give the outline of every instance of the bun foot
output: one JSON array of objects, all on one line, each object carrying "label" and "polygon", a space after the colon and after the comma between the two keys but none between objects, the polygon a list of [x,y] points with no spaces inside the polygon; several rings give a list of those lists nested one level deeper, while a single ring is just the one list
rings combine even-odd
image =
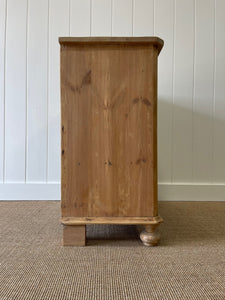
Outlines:
[{"label": "bun foot", "polygon": [[147,246],[157,246],[160,240],[160,235],[159,233],[155,231],[159,223],[158,224],[154,224],[148,225],[145,226],[145,230],[140,233],[140,238],[144,245]]}]

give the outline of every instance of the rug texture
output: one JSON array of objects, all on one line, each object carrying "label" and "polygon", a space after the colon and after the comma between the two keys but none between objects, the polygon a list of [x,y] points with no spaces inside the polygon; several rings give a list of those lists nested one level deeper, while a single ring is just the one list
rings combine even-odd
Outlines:
[{"label": "rug texture", "polygon": [[160,225],[161,243],[158,247],[151,248],[143,246],[139,239],[135,226],[89,225],[87,229],[88,245],[84,247],[62,247],[62,226],[59,221],[60,215],[60,201],[1,201],[0,209],[0,300],[60,299],[123,300],[175,299],[220,300],[225,300],[225,202],[159,202],[160,214],[164,219],[164,223]]}]

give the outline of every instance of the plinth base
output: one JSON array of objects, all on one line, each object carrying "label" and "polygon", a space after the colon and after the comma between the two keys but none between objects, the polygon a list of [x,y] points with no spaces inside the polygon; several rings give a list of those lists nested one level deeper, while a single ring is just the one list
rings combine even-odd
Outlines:
[{"label": "plinth base", "polygon": [[106,224],[129,225],[141,225],[145,227],[145,230],[140,233],[140,238],[145,246],[155,246],[159,243],[160,237],[159,233],[155,231],[158,226],[163,220],[160,216],[153,217],[62,217],[60,222],[64,225],[63,238],[63,245],[68,246],[86,246],[86,224]]}]

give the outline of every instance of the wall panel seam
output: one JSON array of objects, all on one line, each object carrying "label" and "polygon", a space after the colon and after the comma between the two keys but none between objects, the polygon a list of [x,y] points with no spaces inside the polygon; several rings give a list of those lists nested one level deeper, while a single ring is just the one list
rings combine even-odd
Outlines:
[{"label": "wall panel seam", "polygon": [[174,182],[174,169],[173,162],[174,164],[173,157],[173,152],[174,148],[173,144],[174,140],[174,102],[174,91],[175,85],[174,81],[175,67],[175,47],[176,29],[176,0],[174,0],[173,3],[174,7],[173,8],[173,54],[172,61],[173,66],[172,71],[172,114],[171,119],[172,117],[171,132],[171,182]]},{"label": "wall panel seam", "polygon": [[134,36],[134,28],[135,24],[134,24],[135,10],[135,0],[132,0],[132,36]]},{"label": "wall panel seam", "polygon": [[68,5],[68,10],[69,10],[68,14],[69,18],[69,37],[71,34],[71,28],[70,30],[71,24],[71,0],[69,0]]},{"label": "wall panel seam", "polygon": [[7,9],[8,2],[9,1],[5,0],[5,20],[4,37],[4,87],[3,98],[4,96],[3,102],[4,100],[3,107],[3,112],[4,114],[3,119],[4,117],[3,124],[3,183],[5,183],[5,89],[6,83],[5,79],[6,61],[6,46],[7,28],[7,14],[8,10]]},{"label": "wall panel seam", "polygon": [[155,0],[153,0],[153,34],[155,37]]},{"label": "wall panel seam", "polygon": [[92,19],[93,9],[92,0],[88,0],[90,1],[90,34],[88,35],[92,36],[92,21],[93,17]]},{"label": "wall panel seam", "polygon": [[214,2],[214,56],[213,79],[213,114],[212,127],[213,125],[212,134],[212,163],[211,174],[212,178],[211,182],[213,183],[215,181],[214,176],[214,167],[215,155],[214,151],[215,147],[214,148],[215,140],[215,102],[215,96],[216,90],[215,92],[216,86],[216,0]]},{"label": "wall panel seam", "polygon": [[195,81],[196,73],[195,75],[196,70],[195,66],[196,58],[196,0],[194,0],[194,38],[193,45],[194,49],[193,54],[193,82],[192,87],[193,85],[192,92],[192,160],[191,164],[192,164],[192,181],[193,183],[194,175],[194,166],[193,162],[194,144],[194,129],[195,105]]},{"label": "wall panel seam", "polygon": [[50,7],[51,9],[50,1],[52,0],[48,0],[48,29],[47,35],[48,33],[47,44],[47,105],[46,103],[47,109],[46,107],[47,113],[47,125],[46,132],[47,132],[46,136],[47,140],[46,147],[46,183],[48,183],[48,159],[49,159],[48,155],[49,141],[48,143],[49,135],[49,74],[49,63],[50,49],[49,45],[50,29]]},{"label": "wall panel seam", "polygon": [[28,17],[29,11],[29,0],[27,0],[26,15],[26,55],[25,53],[26,57],[26,81],[25,100],[25,185],[27,182],[27,178],[28,160],[28,156],[27,158],[28,150],[28,140],[27,142],[28,136],[28,126],[27,122],[28,118],[28,74],[28,41],[29,23],[29,15]]},{"label": "wall panel seam", "polygon": [[[223,118],[221,108],[223,104],[224,96],[220,87],[222,83],[221,56],[221,48],[220,35],[224,22],[220,12],[223,1],[214,0],[209,7],[206,14],[207,18],[206,23],[201,21],[204,16],[204,9],[206,5],[203,0],[200,4],[195,0],[191,0],[191,7],[189,11],[193,28],[188,26],[189,38],[194,48],[189,47],[193,54],[189,61],[192,69],[188,69],[188,96],[187,100],[189,113],[188,117],[189,135],[192,135],[189,146],[191,152],[188,157],[190,176],[190,181],[197,184],[201,181],[204,176],[202,171],[199,176],[195,176],[201,171],[198,163],[201,159],[201,155],[204,151],[202,142],[198,139],[198,126],[204,134],[201,123],[198,119],[202,114],[207,120],[207,124],[212,133],[208,133],[207,138],[210,146],[206,152],[207,156],[204,161],[208,160],[208,173],[209,181],[213,184],[224,178],[221,170],[220,162],[224,157],[221,140],[223,128],[219,117]],[[171,172],[166,179],[172,183],[176,183],[180,178],[176,171],[183,167],[178,165],[176,157],[177,150],[176,142],[179,138],[176,133],[185,134],[185,130],[176,128],[183,121],[176,117],[177,108],[185,109],[186,102],[181,102],[186,93],[177,94],[177,77],[184,75],[185,69],[179,69],[179,62],[182,56],[185,61],[184,45],[180,40],[180,32],[183,28],[183,23],[180,17],[180,12],[185,13],[186,5],[184,0],[181,4],[176,0],[172,0],[167,3],[163,1],[140,2],[140,8],[137,0],[128,0],[124,6],[119,1],[109,0],[107,7],[99,1],[95,11],[96,0],[86,0],[83,11],[87,20],[90,24],[76,26],[78,33],[85,27],[92,37],[95,32],[95,18],[100,18],[102,13],[107,12],[107,34],[112,36],[116,29],[118,34],[122,31],[123,19],[122,14],[129,18],[124,27],[129,29],[128,33],[135,37],[137,30],[146,29],[153,25],[153,35],[157,34],[158,28],[163,30],[161,38],[165,39],[165,45],[161,55],[167,54],[163,68],[167,74],[167,67],[170,71],[169,78],[165,78],[166,84],[165,99],[169,101],[169,108],[165,107],[165,114],[172,113],[169,117],[169,128],[165,129],[170,132],[172,138],[165,139],[167,145],[171,151],[164,166],[163,162],[162,172],[166,174],[165,165],[171,166]],[[15,107],[17,95],[14,91],[14,82],[10,79],[16,67],[17,62],[13,65],[11,58],[11,40],[17,32],[16,22],[20,13],[15,12],[13,0],[3,0],[3,9],[2,14],[4,18],[2,24],[2,66],[2,97],[1,112],[2,118],[1,122],[2,146],[1,161],[2,165],[1,176],[1,182],[6,183],[13,178],[14,165],[10,173],[10,163],[22,144],[22,149],[25,142],[25,148],[19,157],[25,158],[25,162],[19,162],[20,158],[15,160],[15,169],[18,163],[20,176],[28,184],[33,170],[32,165],[31,154],[36,157],[38,149],[31,150],[31,141],[35,137],[31,128],[33,111],[35,104],[30,93],[30,77],[33,73],[29,58],[33,56],[32,20],[33,10],[32,0],[23,1],[22,15],[23,19],[20,33],[24,41],[20,48],[20,54],[22,51],[23,69],[23,80],[22,95],[20,107],[23,118],[18,120],[18,124],[23,123],[21,127],[21,137],[25,131],[25,140],[20,141],[17,146],[13,146],[14,140],[8,144],[8,140],[14,133],[7,128],[15,123],[11,111]],[[53,127],[51,117],[52,94],[51,90],[58,89],[56,81],[52,79],[52,73],[56,74],[51,56],[56,47],[55,42],[56,35],[60,29],[61,20],[63,28],[69,28],[69,37],[73,31],[73,4],[72,0],[62,1],[47,0],[47,26],[41,31],[47,39],[47,48],[44,52],[45,60],[43,70],[47,86],[43,105],[46,119],[43,126],[46,131],[46,148],[47,154],[44,158],[46,165],[42,169],[46,177],[44,182],[48,183],[53,175],[58,174],[58,169],[52,167],[55,161],[56,153],[54,149],[56,143],[51,139]],[[205,99],[198,99],[198,94],[201,96],[206,84],[199,85],[199,80],[204,80],[204,66],[207,67],[208,59],[202,59],[198,47],[202,48],[202,36],[205,35],[204,26],[210,27],[210,50],[208,55],[210,63],[210,76],[206,74],[209,83],[210,95],[206,95]],[[145,22],[140,18],[145,12],[144,8],[147,3],[149,8]],[[38,128],[41,119],[39,117],[32,129]],[[68,16],[58,11],[63,9],[69,12]],[[80,16],[79,10],[83,3],[77,2],[78,12]],[[164,20],[158,20],[158,14],[164,16]],[[208,98],[205,116],[204,116],[205,102]],[[165,10],[165,5],[170,9],[170,15]],[[13,96],[10,105],[8,94]],[[97,34],[102,32],[99,24]],[[59,6],[57,13],[51,14]],[[181,159],[186,159],[186,155],[181,155]],[[203,60],[203,67],[198,64]],[[55,155],[52,163],[51,154]],[[181,79],[181,84],[186,83]],[[124,8],[121,13],[120,7]],[[166,121],[162,120],[164,126]],[[11,112],[8,113],[8,106]],[[58,115],[56,122],[59,122]]]},{"label": "wall panel seam", "polygon": [[48,8],[47,19],[48,17],[47,26],[47,65],[46,69],[47,75],[46,73],[47,84],[46,82],[47,89],[46,110],[46,184],[48,181],[48,129],[49,131],[48,124],[48,120],[49,112],[48,114],[49,104],[49,37],[50,19],[50,0],[48,0]]},{"label": "wall panel seam", "polygon": [[113,28],[112,30],[113,26],[113,0],[111,0],[111,35],[112,37],[112,32]]}]

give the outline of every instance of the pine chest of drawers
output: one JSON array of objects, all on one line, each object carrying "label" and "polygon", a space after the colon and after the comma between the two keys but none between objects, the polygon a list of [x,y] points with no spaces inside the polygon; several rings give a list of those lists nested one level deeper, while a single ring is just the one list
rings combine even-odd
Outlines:
[{"label": "pine chest of drawers", "polygon": [[145,229],[141,232],[140,237],[145,245],[156,245],[159,240],[159,235],[155,230],[162,220],[158,213],[157,186],[157,65],[158,55],[163,45],[163,41],[156,37],[141,37],[133,38],[111,37],[66,38],[59,38],[60,47],[61,81],[61,221],[64,225],[64,231],[63,235],[64,245],[85,245],[85,224],[131,224],[144,225]]}]

